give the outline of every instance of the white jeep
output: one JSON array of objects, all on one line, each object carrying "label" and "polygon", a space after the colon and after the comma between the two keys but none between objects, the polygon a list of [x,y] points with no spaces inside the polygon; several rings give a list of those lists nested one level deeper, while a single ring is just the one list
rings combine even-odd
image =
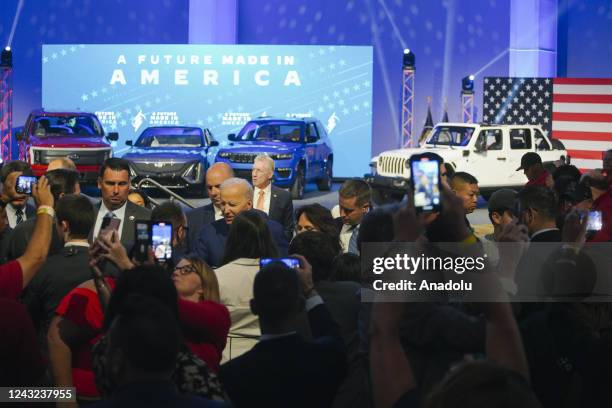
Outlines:
[{"label": "white jeep", "polygon": [[437,153],[457,171],[467,172],[477,177],[482,195],[486,198],[495,190],[504,187],[516,188],[525,184],[527,180],[523,172],[516,169],[520,166],[521,157],[527,152],[536,152],[541,156],[543,163],[569,164],[568,153],[561,142],[547,137],[539,126],[525,125],[505,125],[450,123],[440,123],[435,126],[422,148],[409,148],[386,151],[372,158],[370,165],[371,173],[365,175],[365,179],[372,187],[375,193],[375,201],[386,201],[386,199],[401,199],[410,182],[409,158],[414,154],[426,152]]}]

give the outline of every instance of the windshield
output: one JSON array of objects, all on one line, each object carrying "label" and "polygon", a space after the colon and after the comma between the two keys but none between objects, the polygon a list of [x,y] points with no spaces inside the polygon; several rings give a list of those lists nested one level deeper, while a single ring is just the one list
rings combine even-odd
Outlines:
[{"label": "windshield", "polygon": [[281,122],[267,122],[263,124],[259,124],[255,122],[251,122],[246,124],[240,132],[236,136],[236,140],[243,141],[251,140],[266,141],[299,142],[303,140],[303,126],[301,123]]},{"label": "windshield", "polygon": [[140,147],[203,147],[203,133],[201,129],[195,128],[167,127],[169,128],[146,128],[136,142],[135,146]]},{"label": "windshield", "polygon": [[469,142],[474,132],[474,128],[470,127],[460,127],[440,126],[435,128],[432,134],[426,144],[437,145],[460,146],[466,146]]},{"label": "windshield", "polygon": [[76,116],[47,116],[35,118],[32,128],[33,130],[32,134],[38,137],[59,136],[63,136],[67,135],[88,137],[89,136],[103,136],[103,128],[95,117],[88,115],[78,115]]}]

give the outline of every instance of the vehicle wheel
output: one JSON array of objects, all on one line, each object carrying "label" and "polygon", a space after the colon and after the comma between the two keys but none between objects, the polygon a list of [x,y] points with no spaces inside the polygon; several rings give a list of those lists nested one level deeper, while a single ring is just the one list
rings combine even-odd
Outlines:
[{"label": "vehicle wheel", "polygon": [[322,191],[330,191],[332,187],[333,173],[333,159],[329,159],[327,162],[325,172],[326,173],[324,177],[318,180],[317,181],[317,185],[319,190]]},{"label": "vehicle wheel", "polygon": [[296,173],[294,182],[291,188],[291,194],[293,199],[302,199],[304,194],[305,184],[305,178],[304,169],[303,165],[300,165]]}]

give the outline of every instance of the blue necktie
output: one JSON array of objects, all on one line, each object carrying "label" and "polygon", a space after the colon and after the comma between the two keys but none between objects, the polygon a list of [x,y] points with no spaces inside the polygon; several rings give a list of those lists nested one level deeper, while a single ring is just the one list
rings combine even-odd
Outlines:
[{"label": "blue necktie", "polygon": [[358,245],[359,227],[359,224],[352,230],[352,234],[351,237],[349,241],[348,252],[354,254],[359,255],[360,253]]}]

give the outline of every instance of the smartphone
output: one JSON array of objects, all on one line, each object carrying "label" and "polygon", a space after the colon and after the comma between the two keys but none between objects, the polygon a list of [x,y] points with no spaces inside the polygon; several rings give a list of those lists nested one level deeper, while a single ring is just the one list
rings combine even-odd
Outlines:
[{"label": "smartphone", "polygon": [[268,264],[272,262],[281,262],[288,266],[290,268],[295,269],[293,268],[298,268],[300,266],[299,261],[299,259],[295,258],[285,257],[287,258],[261,258],[260,261],[260,268],[262,268]]},{"label": "smartphone", "polygon": [[411,181],[413,194],[413,198],[415,209],[419,212],[432,212],[441,210],[441,198],[440,161],[433,155],[429,153],[412,155],[410,159]]},{"label": "smartphone", "polygon": [[134,250],[134,256],[138,262],[142,262],[146,261],[148,257],[148,247],[151,241],[150,228],[151,227],[150,222],[146,221],[136,221],[135,226],[135,234],[136,240]]},{"label": "smartphone", "polygon": [[151,223],[150,236],[150,244],[153,249],[155,258],[158,262],[163,263],[169,261],[172,256],[172,224],[164,222]]},{"label": "smartphone", "polygon": [[17,178],[15,189],[16,193],[25,194],[31,195],[32,191],[32,185],[37,183],[37,177],[33,176],[24,176],[22,175]]},{"label": "smartphone", "polygon": [[99,236],[102,235],[106,236],[111,233],[112,230],[119,231],[119,227],[121,223],[121,219],[117,218],[106,217],[104,218],[103,218],[99,233]]},{"label": "smartphone", "polygon": [[599,231],[602,229],[603,223],[602,216],[602,212],[600,211],[589,211],[588,215],[587,230],[588,231]]}]

